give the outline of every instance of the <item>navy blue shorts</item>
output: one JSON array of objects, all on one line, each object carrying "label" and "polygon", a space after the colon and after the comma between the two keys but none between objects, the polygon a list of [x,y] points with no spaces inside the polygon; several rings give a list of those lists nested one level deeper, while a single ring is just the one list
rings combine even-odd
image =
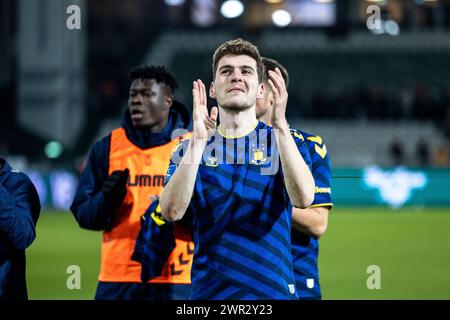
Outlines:
[{"label": "navy blue shorts", "polygon": [[95,297],[96,300],[185,300],[189,299],[190,291],[190,284],[181,284],[135,283],[113,282],[99,282],[98,285]]}]

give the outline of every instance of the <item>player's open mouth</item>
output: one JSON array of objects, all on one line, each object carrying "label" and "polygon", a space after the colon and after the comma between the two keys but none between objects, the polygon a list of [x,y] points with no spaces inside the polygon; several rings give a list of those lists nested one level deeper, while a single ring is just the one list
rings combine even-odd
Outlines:
[{"label": "player's open mouth", "polygon": [[143,112],[141,110],[135,109],[130,109],[130,114],[132,119],[134,120],[138,120],[142,118],[143,116]]}]

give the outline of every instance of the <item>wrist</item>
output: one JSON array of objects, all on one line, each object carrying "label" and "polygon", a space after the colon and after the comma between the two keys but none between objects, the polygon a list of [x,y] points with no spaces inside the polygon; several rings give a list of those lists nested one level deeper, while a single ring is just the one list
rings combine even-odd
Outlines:
[{"label": "wrist", "polygon": [[190,151],[189,152],[189,156],[183,159],[190,159],[190,164],[199,164],[203,155],[207,142],[207,140],[205,139],[191,139],[189,147]]},{"label": "wrist", "polygon": [[206,138],[199,138],[193,137],[195,138],[190,139],[190,144],[191,148],[195,148],[197,150],[201,149],[203,152],[203,150],[206,146],[208,139]]},{"label": "wrist", "polygon": [[284,133],[286,133],[290,132],[289,126],[287,120],[280,120],[282,121],[273,122],[272,125],[274,128]]}]

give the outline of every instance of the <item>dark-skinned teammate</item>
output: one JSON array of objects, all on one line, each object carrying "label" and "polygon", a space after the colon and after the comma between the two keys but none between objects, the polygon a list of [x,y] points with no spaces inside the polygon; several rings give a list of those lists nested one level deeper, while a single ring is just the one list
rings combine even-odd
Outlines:
[{"label": "dark-skinned teammate", "polygon": [[173,94],[178,87],[176,79],[164,66],[140,66],[131,70],[130,75],[131,84],[129,94],[128,106],[123,114],[121,127],[115,130],[94,145],[83,173],[71,209],[80,226],[87,229],[103,231],[100,275],[95,299],[183,299],[187,298],[190,279],[190,267],[192,262],[191,239],[189,231],[177,226],[174,231],[176,245],[163,266],[161,275],[145,283],[141,283],[141,265],[131,259],[140,226],[140,220],[145,211],[159,195],[163,188],[163,181],[173,149],[184,136],[174,136],[173,132],[182,129],[191,130],[191,117],[183,105],[175,100]]}]

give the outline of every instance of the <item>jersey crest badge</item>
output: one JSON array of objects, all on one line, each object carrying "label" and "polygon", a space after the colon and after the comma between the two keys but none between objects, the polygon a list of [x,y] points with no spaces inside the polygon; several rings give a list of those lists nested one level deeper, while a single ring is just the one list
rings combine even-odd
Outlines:
[{"label": "jersey crest badge", "polygon": [[262,144],[262,148],[257,148],[254,146],[253,145],[252,152],[252,159],[250,159],[250,163],[254,165],[262,165],[267,163],[267,159],[264,154],[264,150],[265,150],[264,146]]}]

